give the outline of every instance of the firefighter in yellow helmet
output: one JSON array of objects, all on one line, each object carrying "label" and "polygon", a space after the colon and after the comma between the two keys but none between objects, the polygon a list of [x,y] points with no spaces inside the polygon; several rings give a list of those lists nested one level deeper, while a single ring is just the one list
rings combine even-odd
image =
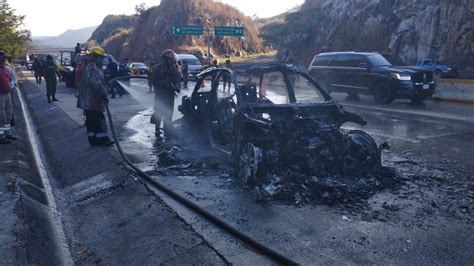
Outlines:
[{"label": "firefighter in yellow helmet", "polygon": [[176,94],[180,92],[180,84],[181,76],[178,70],[178,56],[172,49],[167,49],[162,52],[161,58],[162,62],[153,67],[152,80],[153,86],[155,89],[155,95],[154,112],[150,122],[155,124],[155,134],[159,140],[161,138],[160,125],[163,119],[164,135],[168,138],[172,137],[173,133],[172,119],[174,107],[174,101]]},{"label": "firefighter in yellow helmet", "polygon": [[78,83],[79,89],[79,95],[77,103],[77,107],[83,109],[86,117],[86,124],[89,144],[93,146],[108,146],[113,144],[114,142],[110,141],[107,132],[107,127],[104,114],[105,110],[105,105],[108,104],[107,91],[106,89],[104,75],[102,67],[105,56],[105,50],[99,47],[94,47],[89,50],[90,60],[87,64],[81,78]]}]

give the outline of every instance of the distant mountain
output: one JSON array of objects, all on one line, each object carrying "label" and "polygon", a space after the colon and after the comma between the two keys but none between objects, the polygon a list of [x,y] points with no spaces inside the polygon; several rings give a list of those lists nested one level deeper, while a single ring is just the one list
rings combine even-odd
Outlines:
[{"label": "distant mountain", "polygon": [[34,45],[38,48],[60,48],[69,47],[73,48],[76,43],[84,43],[91,37],[92,33],[96,30],[97,26],[92,26],[94,27],[90,27],[73,30],[68,30],[58,36],[33,36],[33,41]]}]

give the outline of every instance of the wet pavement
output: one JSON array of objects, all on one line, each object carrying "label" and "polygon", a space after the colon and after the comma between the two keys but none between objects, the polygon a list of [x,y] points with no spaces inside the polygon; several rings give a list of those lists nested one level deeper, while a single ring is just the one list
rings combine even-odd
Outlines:
[{"label": "wet pavement", "polygon": [[[127,88],[130,94],[119,99],[111,99],[111,108],[117,121],[124,149],[141,168],[172,188],[230,222],[238,228],[303,264],[323,263],[406,264],[470,264],[474,262],[472,250],[474,243],[473,207],[474,195],[473,164],[474,146],[473,107],[468,105],[428,101],[422,106],[411,105],[408,101],[398,100],[388,106],[377,105],[368,97],[361,97],[360,101],[347,100],[344,95],[334,95],[347,109],[364,117],[368,123],[363,129],[376,139],[378,144],[388,142],[392,148],[382,156],[383,164],[394,169],[400,184],[359,201],[311,204],[270,201],[261,203],[254,200],[253,189],[244,187],[235,180],[235,172],[223,155],[212,150],[190,134],[163,145],[155,143],[154,128],[149,122],[153,100],[144,81],[140,81]],[[242,245],[170,199],[163,197],[184,219],[231,263],[243,264],[268,262],[250,250],[246,252],[242,251]],[[59,104],[75,121],[81,122],[82,116],[75,107],[72,92],[65,89],[61,91]],[[353,124],[345,124],[345,129],[356,129],[361,128]],[[163,156],[163,151],[173,155],[170,159]],[[176,101],[176,107],[181,103],[180,96]],[[176,111],[174,119],[179,119],[180,115]],[[188,94],[191,90],[182,90]]]},{"label": "wet pavement", "polygon": [[[58,210],[67,239],[67,247],[75,264],[132,264],[155,265],[161,264],[184,265],[198,264],[225,265],[229,263],[220,254],[172,209],[152,192],[137,178],[122,165],[118,155],[114,148],[92,147],[87,143],[87,136],[83,123],[82,112],[75,107],[74,91],[66,88],[61,82],[57,94],[59,102],[50,104],[46,102],[45,89],[44,85],[39,86],[31,82],[32,78],[28,75],[29,81],[23,82],[22,89],[28,101],[32,117],[36,124],[38,135],[51,166],[45,168],[51,173],[50,182],[57,200]],[[118,106],[114,114],[117,118],[117,125],[121,127],[140,110],[131,97],[125,97],[113,103]],[[46,241],[31,241],[31,244],[50,246]],[[46,264],[32,259],[32,263]]]}]

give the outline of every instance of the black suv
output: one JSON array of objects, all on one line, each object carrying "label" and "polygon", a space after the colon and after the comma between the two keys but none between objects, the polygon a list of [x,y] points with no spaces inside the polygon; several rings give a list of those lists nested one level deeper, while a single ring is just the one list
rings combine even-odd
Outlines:
[{"label": "black suv", "polygon": [[395,99],[410,99],[416,102],[420,102],[432,96],[435,91],[435,87],[434,72],[419,68],[398,66],[394,66],[387,61],[383,56],[377,53],[343,52],[334,52],[315,55],[307,71],[329,92],[344,92],[350,95],[364,94],[373,95],[377,103],[388,104]]}]

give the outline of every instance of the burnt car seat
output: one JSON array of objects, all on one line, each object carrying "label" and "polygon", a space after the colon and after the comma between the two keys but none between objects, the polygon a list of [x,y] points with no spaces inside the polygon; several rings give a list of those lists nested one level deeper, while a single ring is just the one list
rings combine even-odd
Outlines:
[{"label": "burnt car seat", "polygon": [[257,102],[258,98],[257,95],[257,91],[256,84],[247,84],[243,85],[240,85],[239,88],[240,91],[243,99],[244,99],[244,101],[249,103],[253,103]]}]

